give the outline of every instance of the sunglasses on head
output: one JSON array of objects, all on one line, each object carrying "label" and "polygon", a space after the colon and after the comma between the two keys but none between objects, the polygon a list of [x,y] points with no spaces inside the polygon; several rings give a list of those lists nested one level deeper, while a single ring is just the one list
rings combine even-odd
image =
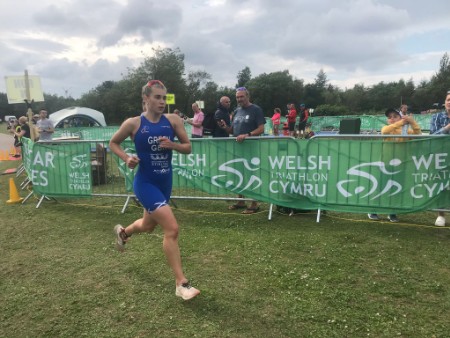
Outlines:
[{"label": "sunglasses on head", "polygon": [[158,84],[162,86],[163,86],[162,82],[158,80],[152,80],[148,82],[147,85],[149,87],[154,86],[152,85]]},{"label": "sunglasses on head", "polygon": [[242,91],[246,91],[248,90],[244,87],[238,87],[237,89],[236,87],[236,92]]}]

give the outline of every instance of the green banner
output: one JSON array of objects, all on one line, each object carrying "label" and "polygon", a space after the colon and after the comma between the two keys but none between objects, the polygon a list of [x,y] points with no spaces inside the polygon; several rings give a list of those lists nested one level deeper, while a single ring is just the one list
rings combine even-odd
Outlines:
[{"label": "green banner", "polygon": [[[234,138],[224,139],[192,139],[192,154],[173,153],[173,188],[192,188],[195,198],[195,190],[215,195],[226,194],[241,194],[248,198],[293,208],[372,213],[405,213],[438,208],[450,207],[450,136],[433,136],[425,138],[417,138],[404,142],[394,142],[381,139],[335,138],[315,138],[308,140],[285,138],[261,138],[249,139],[242,143],[237,143]],[[51,144],[33,143],[27,139],[24,145],[24,166],[36,192],[50,196],[88,196],[92,194],[91,183],[91,151],[90,142]],[[120,172],[124,178],[126,190],[132,193],[135,170],[130,170],[114,155]],[[134,145],[130,140],[121,144],[127,153],[135,154]]]},{"label": "green banner", "polygon": [[33,150],[34,145],[35,143],[29,139],[23,137],[22,140],[22,145],[23,143],[22,150],[22,163],[27,174],[27,177],[31,178],[31,161]]},{"label": "green banner", "polygon": [[58,144],[49,144],[33,143],[30,141],[25,144],[26,157],[24,155],[24,164],[29,178],[33,185],[33,191],[48,196],[91,196],[92,192],[92,188],[90,147],[90,143]]},{"label": "green banner", "polygon": [[[311,127],[314,132],[323,131],[328,131],[332,130],[337,131],[339,130],[340,122],[343,119],[354,118],[361,118],[361,131],[366,132],[376,131],[380,131],[382,127],[386,125],[387,123],[386,117],[383,115],[350,115],[348,116],[315,116],[309,117],[308,122],[311,122]],[[430,123],[432,114],[414,114],[413,117],[419,125],[423,131],[428,131],[430,127]]]},{"label": "green banner", "polygon": [[379,140],[343,140],[317,138],[309,141],[303,141],[288,139],[265,139],[249,140],[240,145],[233,140],[219,140],[215,141],[193,140],[193,153],[188,155],[174,153],[173,161],[174,171],[174,186],[191,186],[213,194],[227,193],[231,192],[258,200],[295,208],[312,209],[320,208],[330,210],[354,212],[399,213],[410,212],[440,207],[447,207],[450,203],[450,154],[450,137],[436,137],[405,142],[391,142]]},{"label": "green banner", "polygon": [[[133,183],[135,172],[136,169],[131,169],[126,166],[125,162],[121,160],[118,156],[113,153],[112,152],[113,157],[117,163],[118,169],[121,174],[124,178],[125,182],[125,187],[127,192],[133,192]],[[125,152],[130,155],[135,155],[136,153],[134,145],[135,144],[131,141],[125,140],[121,145]]]}]

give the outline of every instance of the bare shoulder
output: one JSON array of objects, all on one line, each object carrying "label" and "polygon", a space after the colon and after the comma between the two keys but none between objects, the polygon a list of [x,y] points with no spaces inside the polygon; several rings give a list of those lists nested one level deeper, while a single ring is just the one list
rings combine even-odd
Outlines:
[{"label": "bare shoulder", "polygon": [[174,114],[164,114],[164,115],[172,124],[176,121],[181,119],[180,118],[178,115]]},{"label": "bare shoulder", "polygon": [[140,127],[140,116],[135,116],[137,117],[132,117],[125,120],[120,127],[120,129],[126,130],[129,131],[133,131]]},{"label": "bare shoulder", "polygon": [[172,127],[177,128],[181,127],[183,125],[182,120],[178,115],[174,114],[165,114],[164,116],[168,119],[172,126]]},{"label": "bare shoulder", "polygon": [[125,120],[121,125],[115,134],[113,135],[112,140],[114,140],[120,143],[122,140],[129,136],[130,136],[132,139],[139,128],[140,124],[140,116],[136,116],[138,117],[132,117]]},{"label": "bare shoulder", "polygon": [[136,117],[132,117],[127,119],[123,122],[123,125],[134,125],[132,126],[139,125],[140,123],[140,116],[134,116]]}]

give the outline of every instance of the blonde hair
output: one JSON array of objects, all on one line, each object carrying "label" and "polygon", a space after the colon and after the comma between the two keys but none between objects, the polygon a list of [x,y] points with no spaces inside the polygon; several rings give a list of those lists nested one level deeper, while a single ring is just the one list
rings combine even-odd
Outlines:
[{"label": "blonde hair", "polygon": [[19,123],[21,124],[25,124],[28,120],[26,116],[22,116],[20,117],[19,118]]},{"label": "blonde hair", "polygon": [[150,80],[149,82],[142,87],[142,95],[144,95],[149,96],[152,92],[152,88],[154,87],[162,89],[167,90],[163,83],[161,81],[157,80]]}]

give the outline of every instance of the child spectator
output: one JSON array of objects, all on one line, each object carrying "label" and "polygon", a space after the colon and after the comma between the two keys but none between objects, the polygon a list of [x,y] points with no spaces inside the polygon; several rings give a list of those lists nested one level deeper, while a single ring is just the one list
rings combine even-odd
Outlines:
[{"label": "child spectator", "polygon": [[279,134],[279,130],[281,115],[281,109],[279,108],[275,108],[274,111],[272,118],[271,118],[273,126],[273,134],[274,136],[278,136]]},{"label": "child spectator", "polygon": [[[390,108],[385,113],[387,120],[388,125],[384,126],[381,130],[381,135],[402,135],[403,126],[408,126],[407,133],[408,135],[412,134],[419,135],[421,134],[421,130],[419,126],[411,116],[406,115],[402,116],[396,109]],[[398,217],[394,214],[389,214],[388,219],[392,222],[398,222]],[[386,138],[386,140],[396,141],[401,142],[408,140],[408,138]],[[368,214],[369,219],[374,220],[380,220],[379,215],[371,213],[373,214]]]},{"label": "child spectator", "polygon": [[312,138],[315,134],[313,130],[311,128],[312,124],[311,123],[307,123],[306,125],[304,137],[306,139]]}]

